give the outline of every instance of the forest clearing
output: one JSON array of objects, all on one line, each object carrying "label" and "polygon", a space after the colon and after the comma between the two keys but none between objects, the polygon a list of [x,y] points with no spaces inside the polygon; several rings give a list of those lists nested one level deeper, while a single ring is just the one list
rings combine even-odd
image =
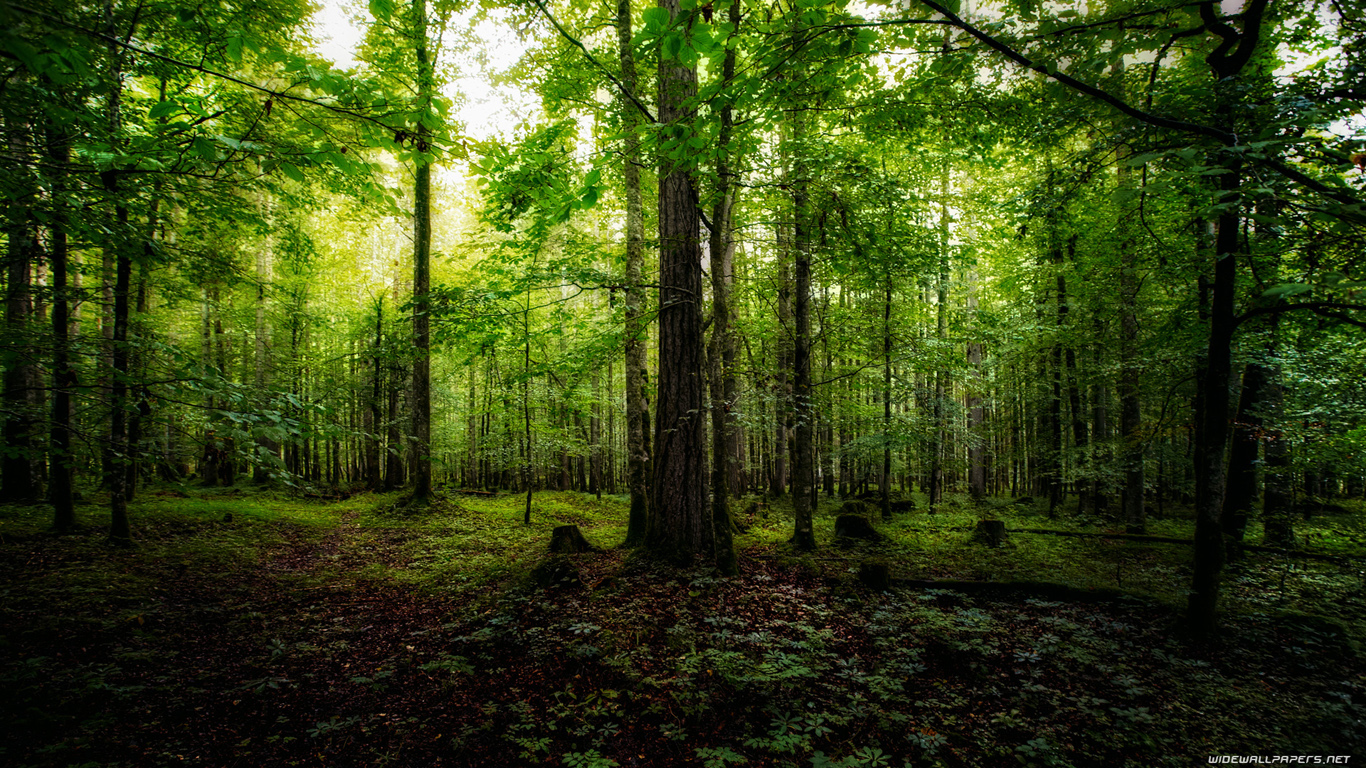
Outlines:
[{"label": "forest clearing", "polygon": [[[6,515],[0,537],[4,600],[6,763],[33,766],[266,765],[491,765],[1192,766],[1214,755],[1361,755],[1362,641],[1366,609],[1360,566],[1254,554],[1231,569],[1227,641],[1193,645],[1181,634],[1179,616],[1190,571],[1188,546],[1014,534],[1001,549],[973,542],[964,498],[936,517],[908,515],[881,527],[882,544],[835,542],[833,507],[816,513],[821,556],[790,552],[791,508],[777,507],[738,538],[742,573],[731,578],[661,565],[622,548],[627,500],[551,491],[537,500],[538,526],[522,526],[520,496],[459,497],[440,512],[417,517],[389,512],[395,497],[367,495],[336,503],[282,499],[271,493],[163,489],[139,504],[140,549],[108,553],[98,526],[54,538],[39,515]],[[1360,515],[1318,517],[1309,534],[1323,553],[1360,552]],[[554,524],[578,524],[600,552],[554,557],[546,547]],[[937,580],[941,585],[872,590],[859,580],[858,563],[892,562],[894,580]],[[1038,509],[1018,505],[1004,512],[1014,528],[1049,522]],[[1189,537],[1190,521],[1162,520],[1155,529]]]},{"label": "forest clearing", "polygon": [[365,0],[107,0],[101,3],[0,0],[0,296],[0,631],[5,763],[29,766],[262,765],[1147,766],[1294,755],[1326,760],[1362,753],[1366,476],[1366,5],[1360,0]]}]

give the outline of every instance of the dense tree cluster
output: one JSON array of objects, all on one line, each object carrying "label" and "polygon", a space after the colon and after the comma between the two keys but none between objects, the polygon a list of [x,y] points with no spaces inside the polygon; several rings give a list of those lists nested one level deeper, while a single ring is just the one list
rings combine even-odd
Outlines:
[{"label": "dense tree cluster", "polygon": [[[230,485],[244,476],[306,488],[411,488],[417,505],[445,486],[526,492],[549,488],[631,494],[630,542],[734,571],[732,499],[749,494],[793,497],[795,547],[816,547],[811,518],[819,496],[867,496],[889,517],[922,490],[932,515],[950,495],[1038,497],[1048,510],[1114,518],[1142,533],[1148,515],[1194,509],[1198,538],[1190,607],[1195,629],[1213,628],[1222,562],[1256,517],[1272,543],[1291,543],[1295,518],[1313,501],[1366,492],[1366,367],[1362,116],[1366,13],[1358,2],[913,2],[860,6],[837,0],[611,3],[369,3],[358,66],[342,72],[310,52],[309,6],[289,0],[217,5],[160,0],[130,4],[0,4],[5,258],[3,499],[54,504],[57,528],[73,526],[75,490],[109,492],[115,542],[133,539],[126,502],[153,477]],[[528,46],[520,64],[498,77],[540,94],[541,118],[500,139],[466,136],[442,93],[489,23],[515,26]]]}]

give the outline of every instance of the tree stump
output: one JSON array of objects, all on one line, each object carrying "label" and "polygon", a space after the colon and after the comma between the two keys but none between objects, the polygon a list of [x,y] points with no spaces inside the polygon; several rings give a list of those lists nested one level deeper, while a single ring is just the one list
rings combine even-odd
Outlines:
[{"label": "tree stump", "polygon": [[1013,505],[1024,506],[1032,506],[1035,502],[1034,498],[1030,496],[1025,496],[1017,498],[1012,503]]},{"label": "tree stump", "polygon": [[862,563],[859,570],[859,580],[872,591],[886,591],[891,587],[890,569],[886,563],[869,561]]},{"label": "tree stump", "polygon": [[589,543],[576,525],[565,525],[554,528],[550,545],[551,553],[568,554],[574,554],[599,551],[598,549]]},{"label": "tree stump", "polygon": [[974,531],[973,540],[991,546],[998,547],[1006,541],[1006,530],[1004,521],[998,520],[979,520]]},{"label": "tree stump", "polygon": [[841,514],[836,518],[835,531],[836,538],[859,539],[876,542],[882,540],[882,535],[877,532],[867,518],[859,514]]}]

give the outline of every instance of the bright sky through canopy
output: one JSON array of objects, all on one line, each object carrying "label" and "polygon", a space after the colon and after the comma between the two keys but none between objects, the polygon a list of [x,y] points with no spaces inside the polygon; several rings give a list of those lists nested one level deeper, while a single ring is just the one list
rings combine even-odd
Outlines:
[{"label": "bright sky through canopy", "polygon": [[[539,99],[533,94],[513,84],[493,84],[494,76],[515,65],[528,46],[494,11],[490,16],[473,24],[471,36],[480,42],[479,50],[452,52],[449,44],[453,36],[449,30],[446,35],[447,45],[438,61],[451,75],[443,93],[455,103],[455,114],[465,134],[478,140],[498,136],[510,138],[517,125],[534,119],[539,113]],[[351,68],[359,65],[354,53],[364,37],[364,29],[359,22],[368,18],[368,13],[355,0],[321,0],[313,21],[315,27],[319,53],[340,68]],[[474,10],[453,16],[449,25],[452,30],[469,27]]]}]

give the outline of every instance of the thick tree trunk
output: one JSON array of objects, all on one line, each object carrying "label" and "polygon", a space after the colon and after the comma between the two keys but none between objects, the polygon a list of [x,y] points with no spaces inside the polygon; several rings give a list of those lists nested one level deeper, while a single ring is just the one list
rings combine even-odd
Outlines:
[{"label": "thick tree trunk", "polygon": [[[656,450],[647,542],[652,549],[677,557],[714,556],[714,531],[706,490],[705,419],[703,415],[702,292],[699,234],[700,219],[690,167],[663,158],[660,165],[658,214],[660,251],[659,333],[659,373],[654,446]],[[658,69],[658,117],[661,125],[690,132],[689,100],[695,95],[695,73],[691,68],[661,54]],[[670,24],[680,24],[680,0],[660,0],[659,7],[669,12]]]},{"label": "thick tree trunk", "polygon": [[[8,242],[5,301],[5,333],[13,345],[5,367],[3,384],[4,420],[2,436],[6,450],[0,461],[0,500],[11,503],[34,503],[40,499],[40,484],[33,470],[33,462],[38,448],[33,426],[42,422],[34,411],[39,384],[37,368],[27,349],[34,309],[32,286],[33,267],[40,257],[40,247],[31,211],[37,190],[31,187],[15,191],[24,196],[10,207],[6,233]],[[10,154],[19,158],[28,155],[31,144],[28,125],[6,113],[6,141]],[[22,183],[28,185],[30,180],[25,178]]]},{"label": "thick tree trunk", "polygon": [[1196,521],[1194,571],[1188,605],[1190,627],[1198,634],[1211,634],[1216,626],[1220,576],[1225,556],[1221,516],[1225,486],[1225,447],[1228,435],[1228,412],[1231,377],[1231,346],[1236,325],[1234,301],[1240,215],[1238,206],[1241,171],[1240,163],[1230,162],[1225,167],[1227,172],[1219,177],[1223,203],[1230,208],[1220,215],[1216,240],[1215,279],[1213,283],[1204,393],[1204,417],[1198,428],[1194,449]]}]

